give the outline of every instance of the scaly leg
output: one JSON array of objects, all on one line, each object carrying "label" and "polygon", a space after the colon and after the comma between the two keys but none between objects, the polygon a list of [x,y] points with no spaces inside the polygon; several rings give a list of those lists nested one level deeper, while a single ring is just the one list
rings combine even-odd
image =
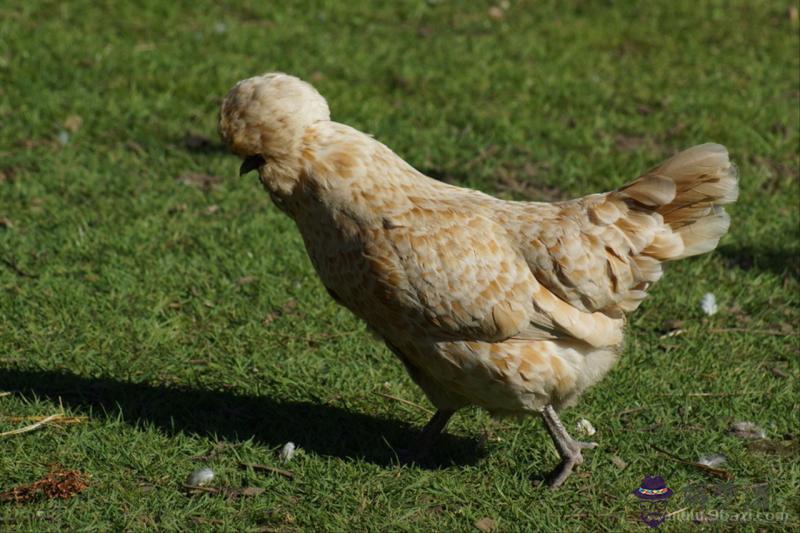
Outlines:
[{"label": "scaly leg", "polygon": [[399,454],[402,463],[410,463],[417,462],[426,457],[430,452],[432,447],[456,410],[445,410],[439,409],[433,416],[420,433],[416,442],[409,449],[401,450]]},{"label": "scaly leg", "polygon": [[554,409],[551,405],[547,405],[541,413],[547,429],[561,458],[561,463],[552,471],[548,477],[548,483],[552,489],[560,486],[569,477],[574,467],[583,463],[583,458],[580,450],[594,448],[598,446],[596,442],[583,442],[574,440],[569,434],[560,420]]}]

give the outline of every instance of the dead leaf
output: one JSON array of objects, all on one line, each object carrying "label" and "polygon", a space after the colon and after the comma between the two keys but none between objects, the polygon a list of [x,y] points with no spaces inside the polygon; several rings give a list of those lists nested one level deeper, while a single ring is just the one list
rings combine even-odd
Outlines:
[{"label": "dead leaf", "polygon": [[744,439],[750,440],[763,439],[767,436],[764,430],[753,422],[743,421],[733,423],[729,429],[729,433],[734,436]]},{"label": "dead leaf", "polygon": [[85,489],[89,486],[87,476],[78,471],[72,470],[56,470],[51,472],[45,477],[30,484],[17,486],[0,494],[0,501],[9,501],[17,503],[24,503],[43,499],[51,499],[55,498],[66,499],[71,498]]},{"label": "dead leaf", "polygon": [[23,148],[29,150],[40,148],[53,148],[56,142],[54,139],[26,139],[21,141],[17,144]]},{"label": "dead leaf", "polygon": [[153,491],[157,488],[151,483],[150,483],[142,481],[142,482],[137,483],[137,486],[141,492],[146,493],[148,493]]},{"label": "dead leaf", "polygon": [[495,531],[497,526],[497,521],[489,517],[485,517],[475,522],[474,526],[481,531],[486,533]]},{"label": "dead leaf", "polygon": [[417,28],[417,36],[423,38],[428,38],[432,36],[434,32],[433,28],[428,25],[424,25]]},{"label": "dead leaf", "polygon": [[203,210],[203,215],[204,215],[208,216],[213,215],[220,211],[220,206],[215,204],[212,204]]},{"label": "dead leaf", "polygon": [[77,132],[81,128],[83,120],[81,116],[77,115],[71,115],[64,121],[63,125],[66,129],[73,133]]},{"label": "dead leaf", "polygon": [[258,278],[254,276],[243,276],[236,281],[236,285],[240,287],[246,285],[250,284],[257,281]]},{"label": "dead leaf", "polygon": [[766,363],[762,366],[765,368],[774,376],[781,379],[785,379],[789,377],[789,374],[786,372],[787,368],[787,363],[784,361],[777,361],[769,364]]},{"label": "dead leaf", "polygon": [[178,177],[177,180],[187,185],[197,187],[206,191],[210,190],[221,183],[225,179],[219,176],[196,173],[187,173]]},{"label": "dead leaf", "polygon": [[788,8],[787,12],[787,16],[791,22],[796,22],[798,21],[798,9],[796,6],[792,6]]},{"label": "dead leaf", "polygon": [[627,467],[627,463],[620,457],[616,455],[612,455],[611,457],[611,461],[618,469],[623,470]]},{"label": "dead leaf", "polygon": [[167,210],[167,213],[171,215],[183,212],[185,212],[188,208],[187,204],[183,203],[179,203],[171,207]]},{"label": "dead leaf", "polygon": [[8,167],[0,168],[0,183],[14,181],[15,177],[18,172],[18,167]]},{"label": "dead leaf", "polygon": [[681,320],[665,320],[662,324],[662,331],[667,332],[678,329],[682,329],[685,325],[685,321]]},{"label": "dead leaf", "polygon": [[13,224],[10,219],[3,217],[1,218],[0,219],[0,228],[4,228],[8,229],[13,228]]},{"label": "dead leaf", "polygon": [[270,324],[278,318],[285,315],[293,314],[299,303],[294,299],[290,299],[283,304],[280,308],[272,311],[266,315],[262,321],[262,325],[266,326]]},{"label": "dead leaf", "polygon": [[243,487],[243,488],[231,490],[228,494],[229,497],[247,497],[256,496],[262,494],[266,489],[259,487]]},{"label": "dead leaf", "polygon": [[134,46],[133,52],[136,53],[148,52],[153,50],[157,47],[154,43],[148,42],[144,42],[138,43]]},{"label": "dead leaf", "polygon": [[764,439],[758,439],[747,444],[747,450],[751,452],[758,452],[772,455],[783,456],[790,456],[795,454],[800,446],[796,440],[788,440],[783,442]]},{"label": "dead leaf", "polygon": [[624,151],[634,151],[639,149],[645,145],[648,141],[644,137],[624,135],[621,134],[616,136],[615,141],[617,149]]},{"label": "dead leaf", "polygon": [[125,147],[138,155],[145,155],[145,149],[137,142],[133,140],[127,140],[125,143]]},{"label": "dead leaf", "polygon": [[661,325],[661,330],[662,334],[658,339],[667,339],[671,337],[677,337],[678,335],[682,335],[687,332],[683,328],[684,320],[665,320]]},{"label": "dead leaf", "polygon": [[498,6],[491,6],[488,10],[488,15],[490,19],[497,20],[501,20],[504,15],[503,9]]}]

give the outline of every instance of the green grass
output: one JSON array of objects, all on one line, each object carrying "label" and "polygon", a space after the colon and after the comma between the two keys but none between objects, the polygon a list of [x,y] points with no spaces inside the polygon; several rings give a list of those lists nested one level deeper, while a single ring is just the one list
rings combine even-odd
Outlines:
[{"label": "green grass", "polygon": [[[6,417],[66,413],[88,417],[87,421],[0,438],[0,491],[41,478],[55,464],[91,475],[90,487],[76,498],[0,505],[0,530],[110,530],[467,531],[483,516],[496,520],[498,531],[642,529],[632,491],[646,472],[661,474],[676,493],[669,510],[678,511],[692,485],[712,483],[711,478],[656,451],[654,445],[694,461],[702,453],[724,453],[737,494],[706,504],[706,510],[753,511],[746,489],[768,482],[768,512],[788,512],[787,522],[746,522],[743,529],[800,527],[798,436],[800,194],[798,22],[787,14],[792,2],[511,2],[498,21],[487,14],[491,4],[446,2],[288,2],[75,2],[10,1],[0,5],[0,390],[0,432],[23,425]],[[740,201],[730,209],[733,226],[716,253],[673,265],[631,321],[627,346],[618,366],[563,417],[571,429],[581,417],[593,421],[601,445],[563,489],[553,493],[534,482],[558,461],[547,434],[535,418],[494,422],[475,410],[457,414],[431,468],[396,466],[392,449],[407,445],[426,416],[421,410],[378,396],[377,391],[426,404],[398,363],[354,318],[331,301],[314,275],[295,228],[273,206],[252,177],[234,178],[238,162],[219,148],[214,127],[219,100],[236,80],[269,70],[283,70],[311,80],[328,99],[335,119],[376,135],[416,167],[433,175],[509,197],[560,198],[597,192],[617,186],[680,149],[709,140],[727,145],[742,174]],[[189,472],[206,463],[218,473],[215,486],[266,488],[258,497],[186,496],[179,487]],[[784,453],[757,451],[726,432],[731,421],[755,421]],[[239,461],[280,465],[276,452],[290,439],[302,449],[291,464],[294,480],[238,468]],[[208,190],[184,184],[176,178],[191,172],[226,177]],[[697,305],[704,292],[715,292],[722,311],[706,318]],[[664,320],[683,320],[684,335],[662,338]],[[213,138],[211,146],[187,147],[186,133]],[[215,456],[194,460],[219,445]]]}]

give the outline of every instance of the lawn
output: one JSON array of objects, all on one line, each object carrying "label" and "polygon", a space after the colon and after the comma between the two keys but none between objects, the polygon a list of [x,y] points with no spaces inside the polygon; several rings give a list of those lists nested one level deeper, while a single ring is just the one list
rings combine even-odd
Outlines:
[{"label": "lawn", "polygon": [[[674,491],[666,530],[730,528],[778,530],[800,528],[800,401],[798,396],[800,299],[800,45],[796,1],[539,2],[367,1],[335,2],[123,2],[11,0],[0,5],[0,433],[26,426],[44,415],[64,414],[34,431],[0,436],[0,494],[60,470],[79,471],[89,486],[74,497],[0,503],[0,530],[470,531],[643,530],[632,493],[646,474],[660,474]],[[549,437],[538,419],[493,421],[477,409],[458,413],[428,466],[398,466],[394,450],[409,444],[431,408],[392,355],[347,312],[332,301],[316,278],[294,225],[274,208],[253,175],[237,178],[238,159],[225,153],[215,134],[219,100],[238,79],[279,69],[310,80],[328,99],[334,119],[371,133],[430,176],[511,198],[553,200],[604,191],[622,184],[682,148],[710,140],[726,144],[741,173],[741,197],[730,211],[732,228],[713,254],[673,264],[630,321],[627,346],[615,370],[562,417],[570,430],[584,417],[596,427],[599,446],[561,490],[551,492],[538,481],[558,460]],[[206,492],[190,493],[181,486],[190,472],[204,465],[217,473]],[[725,454],[725,481],[688,463],[710,453]],[[764,428],[765,439],[748,440],[729,433],[730,424],[744,420]],[[698,303],[710,291],[718,301],[719,313],[706,317]],[[277,452],[290,440],[299,448],[290,462],[281,462]],[[292,478],[242,465],[262,464],[291,471]]]}]

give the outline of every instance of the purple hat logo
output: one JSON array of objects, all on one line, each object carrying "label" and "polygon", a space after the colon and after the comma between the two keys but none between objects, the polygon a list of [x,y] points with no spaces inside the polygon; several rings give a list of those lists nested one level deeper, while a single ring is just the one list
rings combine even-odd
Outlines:
[{"label": "purple hat logo", "polygon": [[666,520],[666,514],[667,500],[671,497],[673,493],[672,489],[668,488],[663,478],[659,476],[654,476],[646,475],[638,488],[633,491],[634,495],[641,500],[640,517],[643,522],[652,528],[657,527]]}]

